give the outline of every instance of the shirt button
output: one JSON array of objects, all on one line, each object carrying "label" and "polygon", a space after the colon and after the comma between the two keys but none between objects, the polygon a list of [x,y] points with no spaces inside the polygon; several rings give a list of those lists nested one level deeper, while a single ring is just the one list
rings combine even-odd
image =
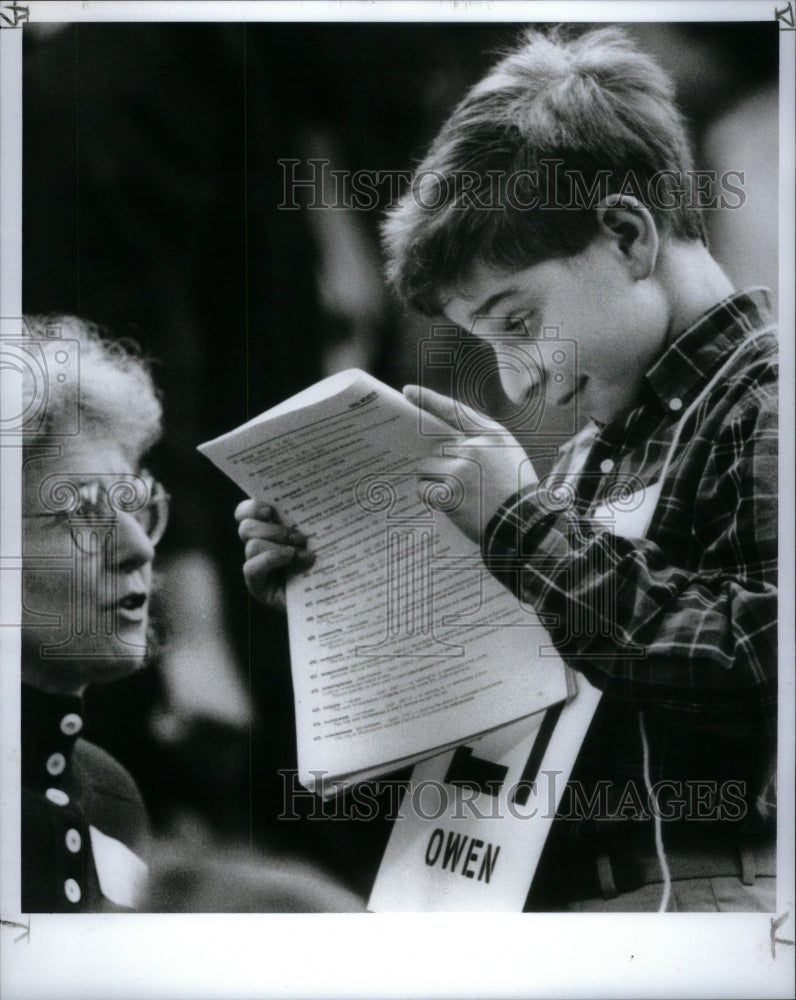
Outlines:
[{"label": "shirt button", "polygon": [[669,402],[669,408],[674,412],[681,410],[683,406],[682,400],[678,397],[673,397]]},{"label": "shirt button", "polygon": [[60,789],[54,788],[48,788],[45,792],[46,798],[51,802],[59,806],[66,806],[69,802],[69,798],[67,794]]},{"label": "shirt button", "polygon": [[76,903],[80,901],[81,897],[81,890],[79,885],[75,880],[70,878],[65,881],[64,885],[64,889],[66,897],[71,903]]},{"label": "shirt button", "polygon": [[609,459],[604,459],[600,464],[600,469],[602,473],[606,474],[610,473],[613,469],[615,464],[613,460]]},{"label": "shirt button", "polygon": [[82,839],[80,834],[75,828],[70,828],[67,832],[65,836],[66,845],[68,850],[73,853],[77,853],[81,849],[82,843]]},{"label": "shirt button", "polygon": [[75,713],[69,713],[62,718],[60,724],[61,731],[66,735],[71,736],[77,734],[82,728],[83,723],[81,717]]},{"label": "shirt button", "polygon": [[54,753],[47,759],[46,766],[46,770],[50,775],[55,776],[62,774],[65,769],[66,763],[64,755],[60,753]]}]

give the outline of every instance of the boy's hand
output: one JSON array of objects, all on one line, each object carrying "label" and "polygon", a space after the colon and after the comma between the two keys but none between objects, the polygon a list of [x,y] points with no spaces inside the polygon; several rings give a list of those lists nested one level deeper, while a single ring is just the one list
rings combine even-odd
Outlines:
[{"label": "boy's hand", "polygon": [[[425,388],[411,385],[404,388],[404,394],[410,402],[447,423],[451,429],[450,438],[442,440],[441,449],[445,454],[431,457],[424,462],[420,476],[421,483],[441,480],[446,476],[454,476],[462,485],[464,493],[462,502],[448,514],[456,525],[472,540],[480,544],[487,525],[502,503],[519,490],[538,481],[532,465],[521,445],[502,425],[448,397]],[[461,430],[462,415],[473,426],[483,428],[481,432],[469,434]]]},{"label": "boy's hand", "polygon": [[272,506],[258,500],[249,499],[241,502],[235,510],[235,517],[239,523],[238,533],[245,545],[244,577],[250,593],[259,602],[275,610],[285,611],[285,568],[305,569],[312,565],[316,555],[306,549],[307,538],[297,529],[282,524],[277,513]]}]

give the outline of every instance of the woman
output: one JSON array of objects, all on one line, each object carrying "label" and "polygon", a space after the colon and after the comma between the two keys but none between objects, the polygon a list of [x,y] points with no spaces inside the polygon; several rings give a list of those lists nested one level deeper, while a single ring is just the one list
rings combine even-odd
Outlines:
[{"label": "woman", "polygon": [[87,686],[127,676],[141,667],[146,658],[153,557],[167,520],[167,494],[141,468],[142,457],[160,436],[161,406],[145,363],[131,349],[103,338],[93,326],[71,317],[29,318],[20,350],[31,359],[23,368],[23,404],[28,415],[23,457],[22,775],[22,912],[75,912],[132,909],[144,884],[147,868],[141,857],[148,832],[144,804],[131,776],[107,753],[82,738],[81,697]]},{"label": "woman", "polygon": [[146,660],[154,550],[165,529],[168,497],[141,467],[142,458],[160,436],[161,407],[145,363],[132,349],[103,338],[93,326],[71,317],[30,318],[22,344],[17,343],[23,376],[23,411],[26,415],[23,480],[22,777],[22,912],[82,912],[138,909],[157,912],[222,911],[362,911],[363,901],[313,865],[285,856],[255,854],[234,845],[220,849],[167,841],[153,850],[151,879],[141,855],[147,854],[148,825],[144,804],[131,776],[107,753],[82,738],[81,696],[88,686],[124,677],[140,669]]}]

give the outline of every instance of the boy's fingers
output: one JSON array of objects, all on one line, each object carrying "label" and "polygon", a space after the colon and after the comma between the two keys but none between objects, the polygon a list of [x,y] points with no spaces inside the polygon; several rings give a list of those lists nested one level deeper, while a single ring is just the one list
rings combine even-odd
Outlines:
[{"label": "boy's fingers", "polygon": [[272,505],[267,503],[261,499],[254,499],[250,498],[240,502],[235,509],[234,515],[236,520],[241,521],[247,518],[258,518],[264,521],[278,521],[278,516]]},{"label": "boy's fingers", "polygon": [[457,405],[453,399],[431,390],[415,385],[406,385],[403,390],[404,396],[417,407],[437,417],[454,428],[458,430],[460,426],[457,417]]},{"label": "boy's fingers", "polygon": [[286,566],[293,561],[296,551],[294,547],[287,545],[278,545],[263,539],[253,538],[246,542],[244,553],[247,562],[257,559],[257,571],[267,573]]},{"label": "boy's fingers", "polygon": [[287,609],[284,585],[274,584],[268,586],[265,591],[262,599],[267,606],[274,610],[285,612]]},{"label": "boy's fingers", "polygon": [[297,546],[302,546],[306,544],[307,538],[297,529],[272,522],[251,518],[246,518],[239,524],[238,533],[241,540],[245,542],[254,538],[265,539],[276,543]]},{"label": "boy's fingers", "polygon": [[301,568],[307,568],[315,562],[316,554],[305,549],[300,549],[290,545],[279,545],[267,540],[258,538],[252,538],[245,542],[244,556],[247,561],[264,553],[270,553],[270,565],[272,569],[282,568],[294,563]]},{"label": "boy's fingers", "polygon": [[266,573],[261,564],[258,556],[244,563],[243,573],[246,584],[250,592],[257,600],[266,605],[277,610],[286,611],[286,604],[284,590],[284,583],[280,574]]},{"label": "boy's fingers", "polygon": [[[277,576],[274,572],[285,565],[284,561],[280,564],[273,551],[268,551],[257,554],[246,560],[243,565],[243,575],[250,590],[259,594],[265,589],[268,584],[273,582],[275,578],[281,579],[281,575]],[[286,562],[290,562],[291,555]]]},{"label": "boy's fingers", "polygon": [[493,420],[469,406],[433,390],[415,385],[406,385],[403,390],[404,395],[411,403],[443,421],[454,430],[469,434],[475,430],[484,429],[491,430],[498,426]]},{"label": "boy's fingers", "polygon": [[308,568],[313,565],[316,559],[316,553],[305,549],[294,549],[294,562],[296,566],[302,569]]},{"label": "boy's fingers", "polygon": [[[292,565],[299,570],[307,569],[316,559],[315,553],[286,546],[276,546],[253,538],[247,545],[246,560],[243,566],[243,573],[246,584],[251,594],[262,603],[276,610],[284,612],[286,608],[284,577],[280,570]],[[259,551],[257,546],[269,546]]]}]

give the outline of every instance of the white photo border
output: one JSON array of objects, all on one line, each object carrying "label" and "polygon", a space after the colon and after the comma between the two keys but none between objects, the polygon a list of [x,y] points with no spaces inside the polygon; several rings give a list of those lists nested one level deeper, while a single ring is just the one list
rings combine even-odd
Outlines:
[{"label": "white photo border", "polygon": [[[794,605],[794,392],[782,392],[780,516],[781,571],[779,819],[777,915],[789,914],[776,930],[769,914],[626,914],[605,916],[549,914],[487,915],[86,915],[23,915],[19,913],[19,637],[16,629],[0,627],[0,696],[2,704],[0,903],[2,907],[0,993],[8,1000],[60,998],[180,998],[351,997],[699,997],[792,997],[794,957],[794,642],[792,612]],[[795,6],[787,0],[653,2],[411,3],[42,2],[27,0],[30,22],[275,20],[398,21],[761,21]],[[0,318],[21,316],[21,30],[1,30],[0,41]],[[779,304],[784,384],[796,387],[794,356],[794,59],[796,32],[780,31],[780,223]],[[19,608],[19,449],[2,447],[1,599],[6,608]],[[2,372],[2,391],[12,403],[17,390],[9,372]],[[774,936],[792,944],[774,944]]]}]

